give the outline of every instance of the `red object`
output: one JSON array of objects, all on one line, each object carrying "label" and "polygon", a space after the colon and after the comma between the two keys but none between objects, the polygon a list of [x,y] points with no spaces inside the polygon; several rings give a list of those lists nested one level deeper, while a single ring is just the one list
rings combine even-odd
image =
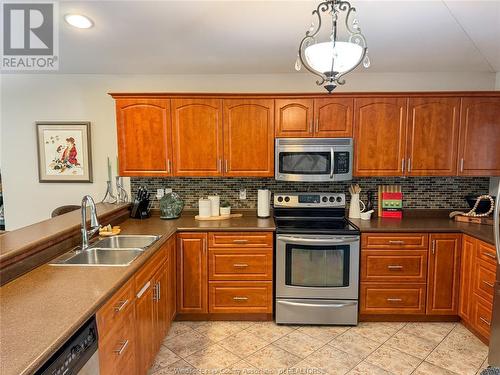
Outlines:
[{"label": "red object", "polygon": [[403,196],[403,193],[401,192],[383,192],[382,195],[382,199],[385,200],[402,200]]},{"label": "red object", "polygon": [[385,209],[382,213],[382,217],[387,218],[393,218],[402,219],[402,211],[385,211]]}]

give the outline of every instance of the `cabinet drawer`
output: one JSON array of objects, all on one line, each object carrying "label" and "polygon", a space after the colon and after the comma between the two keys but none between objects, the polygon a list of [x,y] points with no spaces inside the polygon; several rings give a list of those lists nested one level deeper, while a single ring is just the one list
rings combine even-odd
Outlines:
[{"label": "cabinet drawer", "polygon": [[368,234],[362,234],[362,240],[361,242],[362,248],[373,249],[417,249],[426,250],[428,247],[428,234],[413,234],[409,233],[405,234],[371,233]]},{"label": "cabinet drawer", "polygon": [[489,339],[492,313],[492,304],[489,302],[474,294],[473,309],[473,324],[477,331],[485,337],[485,338]]},{"label": "cabinet drawer", "polygon": [[425,314],[426,284],[405,285],[393,284],[378,284],[362,283],[360,297],[360,312],[366,314]]},{"label": "cabinet drawer", "polygon": [[209,282],[209,313],[272,313],[273,297],[273,293],[272,282]]},{"label": "cabinet drawer", "polygon": [[139,293],[146,283],[151,280],[154,274],[159,268],[167,259],[166,244],[162,248],[157,251],[135,275],[135,293]]},{"label": "cabinet drawer", "polygon": [[100,337],[106,337],[114,327],[122,325],[123,321],[131,309],[133,311],[134,299],[133,280],[131,279],[117,292],[110,299],[96,314],[96,318]]},{"label": "cabinet drawer", "polygon": [[272,280],[273,270],[273,250],[269,249],[255,249],[251,250],[241,249],[209,249],[209,280]]},{"label": "cabinet drawer", "polygon": [[209,235],[209,247],[272,247],[273,245],[273,232],[212,232]]},{"label": "cabinet drawer", "polygon": [[496,255],[496,251],[494,247],[494,246],[488,244],[482,241],[477,241],[477,251],[476,255],[477,259],[480,259],[496,267],[497,262]]},{"label": "cabinet drawer", "polygon": [[407,250],[401,251],[379,250],[362,250],[361,257],[361,280],[369,282],[402,282],[425,283],[427,275],[427,251],[423,250]]},{"label": "cabinet drawer", "polygon": [[122,323],[118,326],[114,326],[110,334],[105,337],[99,337],[99,364],[101,374],[118,375],[131,374],[135,374],[135,347],[136,347],[134,326],[135,318],[134,309],[130,309]]},{"label": "cabinet drawer", "polygon": [[494,294],[494,285],[496,278],[496,271],[494,266],[492,267],[489,262],[485,262],[484,260],[478,260],[475,265],[475,274],[474,284],[473,288],[475,293],[488,301],[492,303]]}]

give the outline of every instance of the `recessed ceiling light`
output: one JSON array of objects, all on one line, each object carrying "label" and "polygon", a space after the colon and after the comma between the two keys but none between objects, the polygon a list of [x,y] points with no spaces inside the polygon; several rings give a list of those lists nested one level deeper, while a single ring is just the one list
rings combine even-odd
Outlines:
[{"label": "recessed ceiling light", "polygon": [[63,17],[68,24],[77,28],[86,29],[90,28],[94,25],[93,21],[89,18],[83,15],[77,14],[68,14]]}]

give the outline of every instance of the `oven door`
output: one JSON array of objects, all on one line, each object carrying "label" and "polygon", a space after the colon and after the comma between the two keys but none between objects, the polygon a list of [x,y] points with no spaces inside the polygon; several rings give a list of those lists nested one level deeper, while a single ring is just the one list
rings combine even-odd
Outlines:
[{"label": "oven door", "polygon": [[334,181],[334,150],[332,146],[301,146],[297,145],[293,146],[289,146],[278,146],[275,153],[275,179],[286,181],[308,181],[312,182],[325,181]]},{"label": "oven door", "polygon": [[359,267],[359,236],[294,235],[278,235],[276,241],[276,298],[304,298],[327,299],[358,299]]}]

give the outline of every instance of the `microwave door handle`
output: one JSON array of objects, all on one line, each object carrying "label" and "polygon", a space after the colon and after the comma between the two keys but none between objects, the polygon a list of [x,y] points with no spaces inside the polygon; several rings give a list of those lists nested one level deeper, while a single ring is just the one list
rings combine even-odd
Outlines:
[{"label": "microwave door handle", "polygon": [[332,147],[330,150],[331,163],[330,174],[330,179],[333,179],[334,169],[334,151]]},{"label": "microwave door handle", "polygon": [[313,244],[330,245],[334,245],[352,243],[359,241],[358,237],[346,238],[347,237],[335,239],[329,238],[299,238],[287,236],[278,236],[277,239],[283,241],[287,243],[303,245]]},{"label": "microwave door handle", "polygon": [[500,181],[498,181],[497,193],[495,201],[494,216],[494,239],[496,252],[497,256],[497,261],[499,265],[500,263],[500,209]]}]

